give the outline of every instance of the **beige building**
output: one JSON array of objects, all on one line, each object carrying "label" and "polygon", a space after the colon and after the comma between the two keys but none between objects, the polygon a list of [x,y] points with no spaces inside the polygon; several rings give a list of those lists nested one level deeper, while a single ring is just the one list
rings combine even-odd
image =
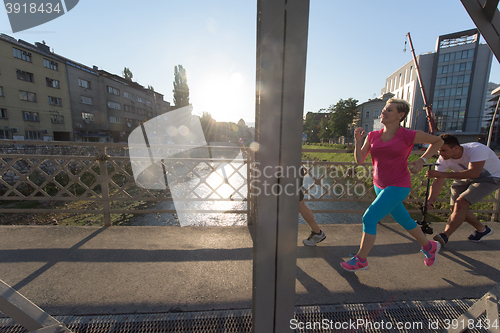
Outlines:
[{"label": "beige building", "polygon": [[99,69],[95,66],[90,67],[53,53],[45,43],[30,44],[3,34],[0,37],[0,54],[2,61],[0,65],[0,139],[74,141],[91,142],[126,142],[129,134],[142,123],[171,110],[170,103],[164,100],[164,96],[137,83]]},{"label": "beige building", "polygon": [[50,140],[66,141],[73,140],[71,112],[67,79],[66,66],[49,53],[41,53],[39,49],[47,46],[38,42],[35,46],[2,34],[0,38],[0,89],[0,139],[35,140]]}]

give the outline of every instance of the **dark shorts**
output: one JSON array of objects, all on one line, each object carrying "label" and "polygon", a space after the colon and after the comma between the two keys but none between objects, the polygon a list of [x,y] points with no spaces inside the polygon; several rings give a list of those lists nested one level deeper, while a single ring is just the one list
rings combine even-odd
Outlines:
[{"label": "dark shorts", "polygon": [[471,179],[455,180],[451,187],[451,193],[450,204],[453,208],[455,201],[460,197],[465,198],[471,205],[478,202],[489,194],[496,190],[500,189],[500,178],[490,178],[489,181],[485,181],[477,182]]}]

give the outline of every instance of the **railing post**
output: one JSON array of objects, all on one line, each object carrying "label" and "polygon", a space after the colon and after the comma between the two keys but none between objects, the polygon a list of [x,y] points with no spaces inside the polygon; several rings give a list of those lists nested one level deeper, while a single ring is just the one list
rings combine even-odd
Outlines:
[{"label": "railing post", "polygon": [[101,184],[103,212],[104,226],[111,226],[110,208],[109,191],[108,180],[109,182],[107,171],[107,161],[108,157],[106,154],[106,147],[102,144],[99,148],[99,153],[98,157],[100,174],[99,175],[100,179],[99,183]]},{"label": "railing post", "polygon": [[495,193],[495,201],[493,204],[493,210],[495,210],[495,214],[494,212],[491,216],[491,222],[495,222],[499,220],[500,210],[500,206],[499,202],[500,198],[500,190],[497,190]]}]

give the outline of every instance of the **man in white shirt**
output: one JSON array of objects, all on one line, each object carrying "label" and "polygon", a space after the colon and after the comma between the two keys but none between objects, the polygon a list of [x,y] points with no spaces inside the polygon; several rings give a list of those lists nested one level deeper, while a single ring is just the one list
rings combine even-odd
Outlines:
[{"label": "man in white shirt", "polygon": [[472,204],[476,203],[489,194],[500,188],[500,160],[490,148],[477,142],[466,143],[461,145],[456,137],[450,134],[439,135],[444,142],[439,151],[440,156],[437,162],[439,164],[436,169],[427,171],[427,178],[435,178],[432,184],[428,200],[428,205],[433,206],[447,178],[454,179],[451,189],[451,195],[450,204],[452,213],[447,222],[445,231],[435,236],[434,240],[438,241],[444,247],[452,233],[465,221],[475,228],[475,232],[468,237],[469,241],[479,242],[484,237],[492,234],[493,230],[487,226],[483,225],[469,209]]}]

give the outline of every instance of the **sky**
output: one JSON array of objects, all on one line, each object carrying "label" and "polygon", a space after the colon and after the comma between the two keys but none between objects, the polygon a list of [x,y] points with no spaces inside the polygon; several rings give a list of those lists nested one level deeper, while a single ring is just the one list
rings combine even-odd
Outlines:
[{"label": "sky", "polygon": [[[120,75],[126,66],[133,72],[133,80],[146,87],[150,85],[173,105],[174,66],[182,65],[186,70],[191,102],[195,114],[209,113],[218,121],[237,122],[240,118],[251,124],[255,116],[256,34],[257,2],[248,0],[215,0],[211,1],[189,0],[180,1],[164,0],[80,0],[78,5],[61,17],[36,27],[17,33],[12,32],[6,12],[0,12],[0,32],[31,43],[44,41],[58,54],[91,67],[95,65],[104,70]],[[341,99],[355,98],[362,103],[381,94],[386,78],[412,59],[409,45],[404,53],[406,34],[410,31],[416,54],[433,53],[439,35],[476,28],[459,0],[377,0],[359,0],[354,7],[351,1],[329,0],[310,0],[310,7],[304,112],[316,112],[335,104]],[[493,56],[490,82],[500,83],[500,66]]]}]

